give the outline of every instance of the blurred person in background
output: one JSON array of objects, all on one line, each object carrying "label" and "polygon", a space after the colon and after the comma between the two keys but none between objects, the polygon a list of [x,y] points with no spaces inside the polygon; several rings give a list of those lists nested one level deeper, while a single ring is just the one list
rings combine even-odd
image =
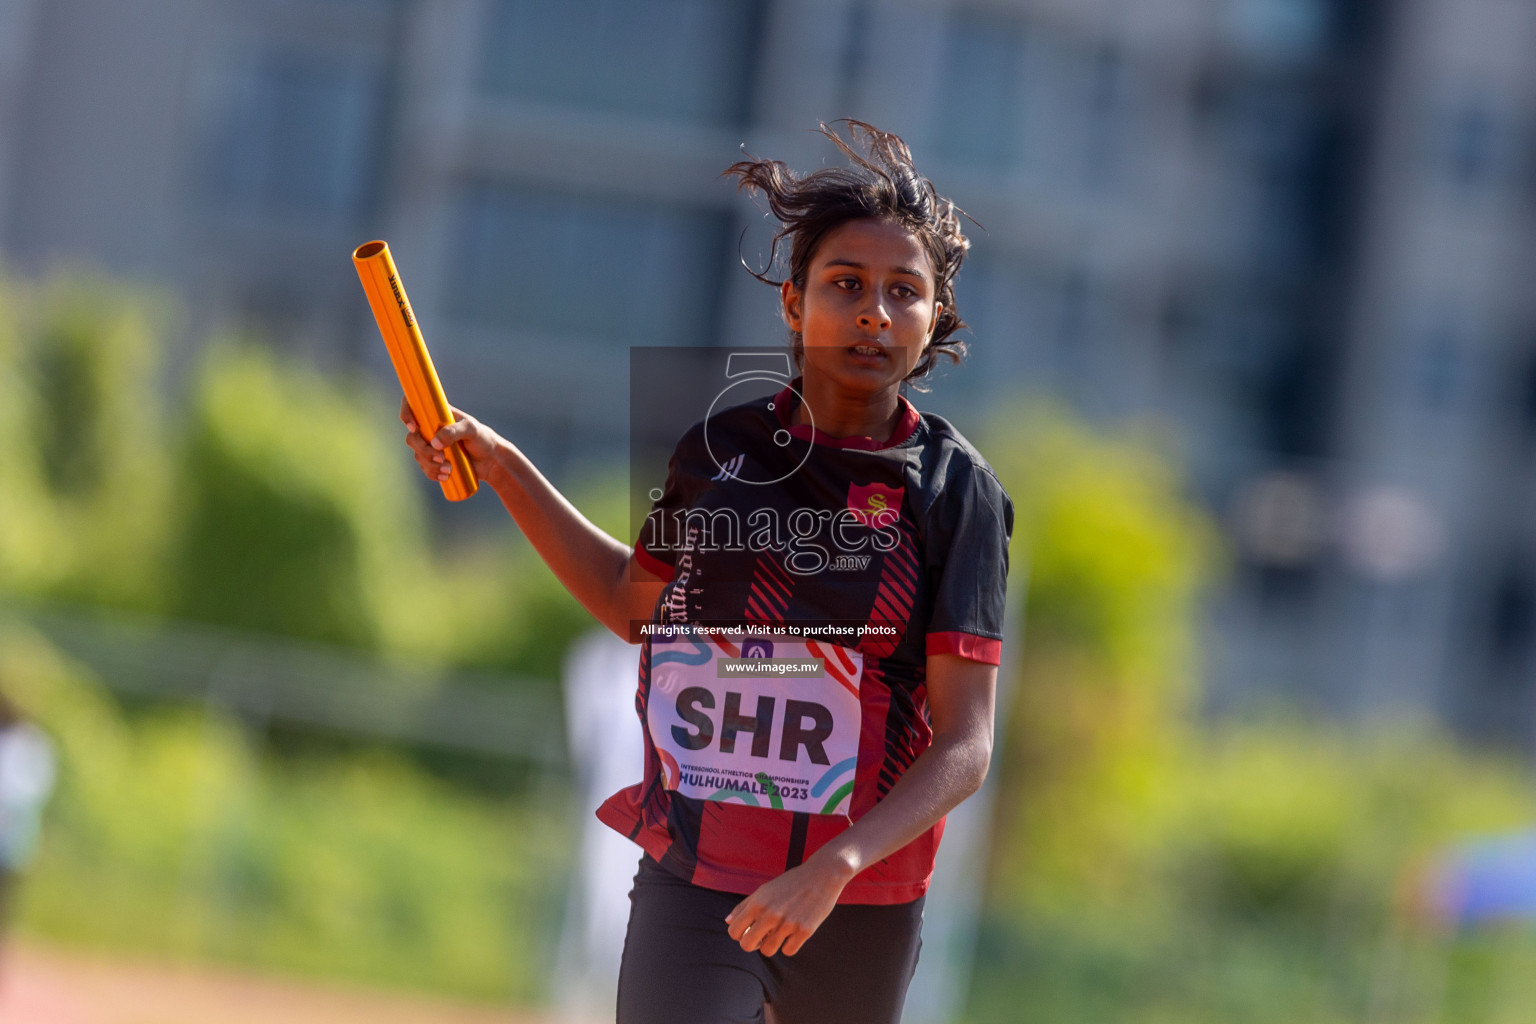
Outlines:
[{"label": "blurred person in background", "polygon": [[[943,358],[960,359],[953,283],[967,249],[957,211],[917,170],[899,137],[851,121],[853,143],[821,126],[851,163],[800,176],[778,161],[747,159],[726,170],[742,190],[762,194],[780,226],[772,252],[787,242],[788,275],[776,285],[800,376],[776,395],[714,413],[685,434],[635,547],[607,535],[572,507],[515,446],[466,413],[429,440],[419,434],[407,404],[400,410],[417,463],[434,480],[446,476],[445,446],[458,442],[563,585],[610,630],[641,647],[638,710],[645,728],[645,779],[607,799],[598,817],[642,846],[618,988],[619,1024],[708,1024],[773,1020],[785,1024],[896,1024],[916,965],[924,903],[945,815],[982,785],[989,763],[1013,505],[985,460],[947,421],[915,410],[901,392]],[[750,523],[767,510],[782,524],[806,513],[835,540],[856,533],[866,557],[832,572],[795,565],[795,547],[719,545],[688,526],[690,513],[739,514]],[[745,683],[731,683],[728,663],[747,653],[729,638],[754,623],[881,623],[882,630],[829,644],[773,640],[779,658],[815,656],[823,669],[817,678],[766,678],[754,716]],[[679,640],[638,629],[641,624],[682,624]],[[820,780],[797,788],[764,769]],[[718,733],[706,709],[723,709]]]},{"label": "blurred person in background", "polygon": [[1408,868],[1399,884],[1399,908],[1418,927],[1448,931],[1467,930],[1513,923],[1536,923],[1536,828],[1504,834],[1473,836],[1440,851],[1431,858]]},{"label": "blurred person in background", "polygon": [[52,744],[42,730],[27,720],[9,699],[0,693],[0,929],[8,925],[13,914],[17,879],[33,857],[39,835],[42,813],[55,782],[55,761]]}]

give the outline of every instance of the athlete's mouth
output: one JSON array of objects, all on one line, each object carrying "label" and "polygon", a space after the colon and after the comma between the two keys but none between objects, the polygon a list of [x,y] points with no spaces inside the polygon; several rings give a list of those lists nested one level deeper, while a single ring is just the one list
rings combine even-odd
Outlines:
[{"label": "athlete's mouth", "polygon": [[847,351],[857,356],[868,358],[872,357],[882,359],[886,358],[886,353],[884,349],[879,346],[870,344],[857,344],[848,347]]}]

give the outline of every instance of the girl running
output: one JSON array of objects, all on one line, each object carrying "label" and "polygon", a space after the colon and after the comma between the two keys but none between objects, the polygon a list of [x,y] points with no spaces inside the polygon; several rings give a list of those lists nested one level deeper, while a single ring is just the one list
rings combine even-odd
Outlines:
[{"label": "girl running", "polygon": [[597,815],[642,847],[618,991],[619,1024],[707,1024],[776,1021],[786,1024],[894,1024],[919,956],[922,909],[946,813],[981,786],[990,758],[1012,504],[987,463],[951,424],[911,407],[902,386],[963,353],[952,285],[968,247],[956,210],[917,170],[900,138],[851,120],[851,142],[820,126],[850,163],[799,176],[778,161],[749,159],[727,169],[742,190],[763,196],[780,225],[772,253],[787,245],[787,276],[777,285],[799,375],[777,395],[714,413],[678,441],[663,490],[633,547],[603,533],[572,507],[515,446],[469,415],[424,440],[403,403],[408,442],[429,478],[446,477],[445,446],[457,441],[558,578],[598,620],[642,648],[637,703],[645,744],[644,778],[604,802]]}]

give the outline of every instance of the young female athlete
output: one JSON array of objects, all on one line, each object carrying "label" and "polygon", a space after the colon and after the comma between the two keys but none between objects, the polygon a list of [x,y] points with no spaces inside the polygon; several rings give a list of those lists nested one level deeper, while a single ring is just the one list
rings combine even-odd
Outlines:
[{"label": "young female athlete", "polygon": [[457,441],[559,579],[605,626],[632,642],[644,622],[637,703],[645,740],[644,779],[603,803],[598,817],[642,846],[618,991],[619,1024],[711,1024],[771,1020],[787,1024],[890,1024],[897,1021],[918,956],[923,901],[946,813],[979,787],[988,768],[1013,506],[984,459],[946,420],[916,411],[901,394],[902,383],[925,376],[940,355],[959,359],[953,282],[967,248],[955,209],[917,172],[900,138],[851,121],[852,144],[822,125],[851,163],[799,176],[777,161],[749,159],[727,169],[742,189],[764,195],[788,246],[787,277],[778,286],[800,376],[775,396],[715,413],[678,442],[665,486],[633,548],[602,532],[570,505],[515,446],[464,412],[429,441],[419,436],[406,405],[401,412],[418,464],[433,479],[448,474],[443,447]]}]

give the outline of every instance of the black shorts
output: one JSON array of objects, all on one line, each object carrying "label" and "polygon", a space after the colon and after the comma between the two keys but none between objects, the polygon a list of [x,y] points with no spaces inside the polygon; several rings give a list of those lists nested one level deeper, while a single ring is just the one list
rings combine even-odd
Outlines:
[{"label": "black shorts", "polygon": [[768,1003],[778,1024],[897,1024],[918,959],[924,898],[898,905],[838,905],[794,957],[745,952],[729,935],[724,918],[744,896],[699,887],[674,875],[646,854],[641,861],[630,897],[632,905],[618,985],[617,1024],[763,1024]]}]

